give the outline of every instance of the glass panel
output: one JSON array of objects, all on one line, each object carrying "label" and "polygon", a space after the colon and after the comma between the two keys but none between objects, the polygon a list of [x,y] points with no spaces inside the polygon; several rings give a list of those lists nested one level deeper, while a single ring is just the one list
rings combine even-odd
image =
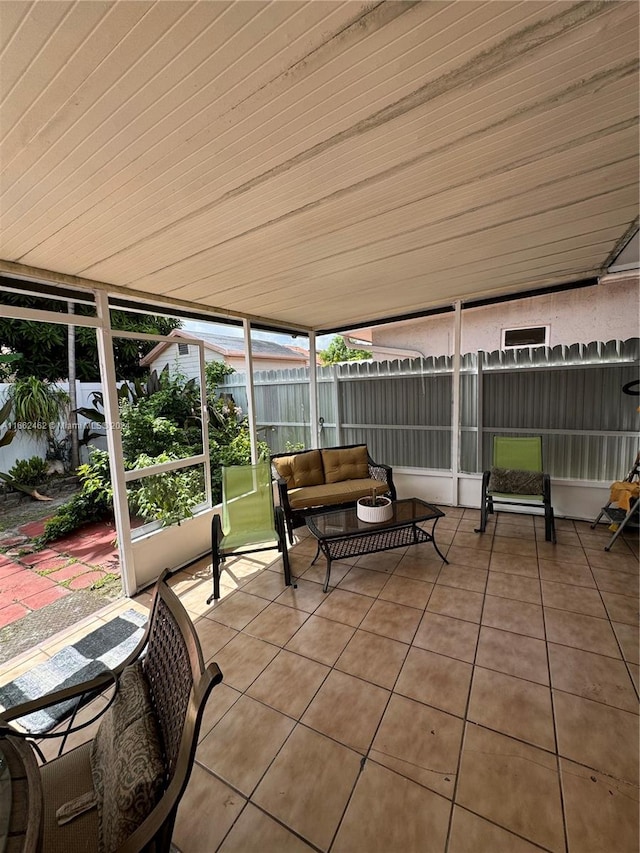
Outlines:
[{"label": "glass panel", "polygon": [[177,523],[194,515],[200,508],[204,508],[205,498],[205,472],[204,465],[198,464],[173,471],[165,472],[142,478],[128,484],[127,491],[129,513],[133,537],[149,532],[153,529],[164,527]]}]

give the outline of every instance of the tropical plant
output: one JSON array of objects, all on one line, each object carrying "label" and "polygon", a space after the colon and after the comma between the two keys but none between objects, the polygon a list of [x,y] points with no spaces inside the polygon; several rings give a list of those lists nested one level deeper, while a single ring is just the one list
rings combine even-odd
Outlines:
[{"label": "tropical plant", "polygon": [[17,482],[25,486],[37,486],[44,482],[47,477],[48,467],[47,462],[38,456],[33,456],[28,459],[18,460],[8,472],[9,476]]},{"label": "tropical plant", "polygon": [[68,394],[54,384],[33,376],[29,376],[24,378],[20,378],[8,388],[8,398],[12,404],[14,420],[20,428],[37,437],[49,437],[58,430],[60,418],[66,416],[69,400]]}]

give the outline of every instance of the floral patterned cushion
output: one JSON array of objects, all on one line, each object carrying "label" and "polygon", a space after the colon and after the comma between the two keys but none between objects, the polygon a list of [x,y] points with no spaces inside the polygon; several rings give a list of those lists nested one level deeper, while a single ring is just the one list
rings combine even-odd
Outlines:
[{"label": "floral patterned cushion", "polygon": [[539,472],[511,469],[497,468],[491,468],[488,489],[488,493],[495,493],[543,496],[543,474]]},{"label": "floral patterned cushion", "polygon": [[114,702],[104,715],[92,746],[91,757],[91,768],[96,795],[100,828],[99,853],[113,853],[145,819],[159,800],[163,789],[165,773],[159,728],[151,705],[149,690],[140,661],[123,669]]}]

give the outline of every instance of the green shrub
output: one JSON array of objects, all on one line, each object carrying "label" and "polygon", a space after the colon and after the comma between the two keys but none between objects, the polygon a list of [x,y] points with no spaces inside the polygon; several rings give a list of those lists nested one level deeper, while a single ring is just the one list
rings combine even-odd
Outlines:
[{"label": "green shrub", "polygon": [[28,459],[22,460],[18,460],[8,473],[11,478],[21,485],[35,487],[46,480],[48,467],[47,462],[40,457],[33,456]]},{"label": "green shrub", "polygon": [[94,449],[90,452],[90,462],[79,467],[78,472],[81,483],[81,490],[59,508],[57,513],[45,524],[44,531],[37,541],[40,546],[69,534],[84,524],[111,517],[113,513],[113,492],[110,480],[108,452]]},{"label": "green shrub", "polygon": [[[144,478],[133,485],[129,492],[129,508],[146,521],[160,520],[164,526],[189,518],[192,508],[205,501],[204,479],[202,466],[198,465],[193,468],[161,473]],[[170,461],[171,457],[165,453],[155,458],[141,456],[136,461],[136,467],[147,467],[154,464]]]}]

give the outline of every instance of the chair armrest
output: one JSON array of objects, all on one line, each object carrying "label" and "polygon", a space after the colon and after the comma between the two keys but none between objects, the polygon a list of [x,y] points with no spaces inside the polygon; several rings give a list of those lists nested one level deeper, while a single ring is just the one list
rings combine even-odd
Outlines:
[{"label": "chair armrest", "polygon": [[382,463],[377,463],[368,456],[369,477],[386,483],[392,500],[396,501],[396,489],[393,482],[392,469],[391,467]]}]

